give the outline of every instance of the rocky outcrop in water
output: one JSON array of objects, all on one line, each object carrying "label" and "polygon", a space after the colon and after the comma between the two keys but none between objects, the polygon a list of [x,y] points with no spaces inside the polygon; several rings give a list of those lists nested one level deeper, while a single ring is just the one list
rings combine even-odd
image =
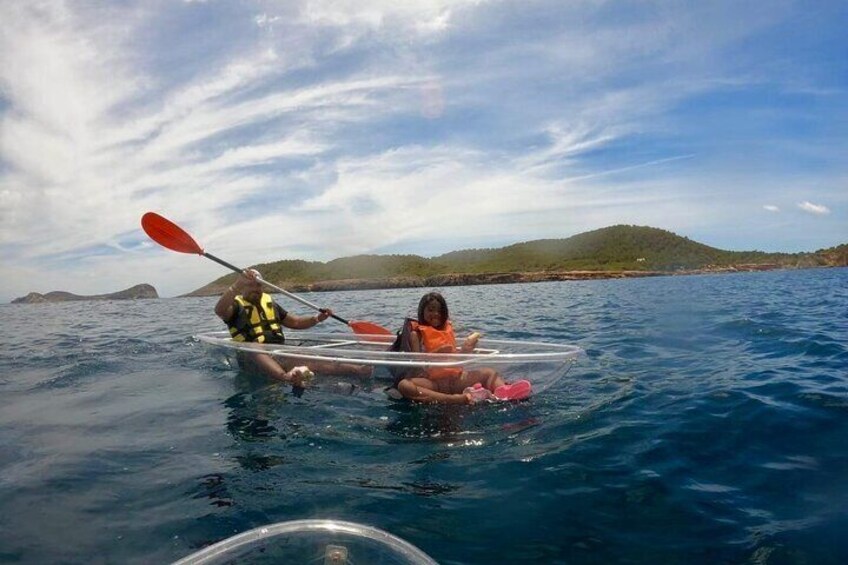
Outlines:
[{"label": "rocky outcrop in water", "polygon": [[35,292],[31,292],[24,297],[20,297],[12,300],[12,303],[28,304],[92,300],[117,300],[140,299],[159,298],[157,291],[152,285],[146,284],[140,284],[118,292],[107,294],[88,296],[84,296],[62,291],[55,291],[42,294]]}]

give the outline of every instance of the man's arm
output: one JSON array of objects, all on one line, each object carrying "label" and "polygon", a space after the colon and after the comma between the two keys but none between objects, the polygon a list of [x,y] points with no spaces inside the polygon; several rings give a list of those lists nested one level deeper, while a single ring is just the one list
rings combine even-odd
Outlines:
[{"label": "man's arm", "polygon": [[325,309],[315,315],[311,316],[299,316],[289,313],[282,319],[282,323],[285,327],[293,329],[307,329],[313,327],[319,323],[322,322],[332,315],[332,311],[328,309]]},{"label": "man's arm", "polygon": [[258,271],[252,269],[248,269],[240,274],[231,286],[226,289],[217,302],[214,310],[216,314],[220,318],[226,323],[232,319],[235,311],[235,304],[234,300],[237,295],[242,294],[245,288],[252,284],[257,284]]},{"label": "man's arm", "polygon": [[235,309],[235,297],[239,292],[237,287],[238,281],[230,286],[221,296],[216,304],[214,309],[217,316],[225,322],[231,320]]}]

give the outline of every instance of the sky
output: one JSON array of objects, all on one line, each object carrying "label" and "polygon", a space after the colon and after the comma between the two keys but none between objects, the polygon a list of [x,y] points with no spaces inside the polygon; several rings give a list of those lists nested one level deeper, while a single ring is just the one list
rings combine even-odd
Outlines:
[{"label": "sky", "polygon": [[33,292],[61,290],[83,295],[115,292],[140,283],[152,284],[162,296],[175,296],[198,288],[228,272],[205,258],[168,251],[150,240],[139,227],[142,214],[153,210],[185,228],[206,251],[241,266],[286,259],[326,260],[359,254],[411,253],[429,257],[459,249],[496,247],[543,238],[561,238],[616,224],[654,226],[724,250],[811,251],[848,242],[848,4],[844,0],[747,2],[730,1],[476,0],[5,0],[0,3],[0,303]]}]

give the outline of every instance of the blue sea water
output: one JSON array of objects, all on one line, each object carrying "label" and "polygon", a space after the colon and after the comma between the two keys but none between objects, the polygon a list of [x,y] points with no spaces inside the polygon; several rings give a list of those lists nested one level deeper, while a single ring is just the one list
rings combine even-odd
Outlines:
[{"label": "blue sea water", "polygon": [[[0,563],[159,563],[172,561],[237,533],[274,522],[330,517],[374,526],[411,542],[441,563],[846,563],[848,554],[848,268],[818,270],[443,288],[458,326],[494,337],[576,343],[589,353],[558,384],[523,404],[474,407],[427,407],[390,402],[377,388],[343,395],[326,388],[295,397],[288,388],[236,370],[191,336],[222,327],[212,312],[214,297],[0,306]],[[305,294],[343,316],[395,327],[415,308],[421,289]]]}]

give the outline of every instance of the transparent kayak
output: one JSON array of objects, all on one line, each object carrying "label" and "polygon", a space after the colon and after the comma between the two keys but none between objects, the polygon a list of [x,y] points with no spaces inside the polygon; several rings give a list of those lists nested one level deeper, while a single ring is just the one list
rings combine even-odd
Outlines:
[{"label": "transparent kayak", "polygon": [[534,394],[551,386],[564,376],[574,361],[585,353],[579,346],[544,342],[490,339],[482,337],[473,352],[443,354],[388,351],[395,336],[387,335],[365,335],[334,333],[315,333],[303,331],[291,331],[286,334],[286,344],[265,344],[233,341],[227,331],[201,333],[195,337],[200,341],[229,353],[250,352],[265,353],[295,365],[326,364],[348,364],[372,366],[374,378],[392,380],[396,369],[458,368],[466,371],[486,367],[495,369],[508,380],[527,379],[532,383]]},{"label": "transparent kayak", "polygon": [[336,520],[297,520],[260,527],[229,538],[205,548],[178,561],[173,565],[207,565],[231,563],[270,564],[301,564],[336,565],[373,563],[407,565],[437,565],[435,561],[418,548],[399,538],[380,529],[355,523]]}]

